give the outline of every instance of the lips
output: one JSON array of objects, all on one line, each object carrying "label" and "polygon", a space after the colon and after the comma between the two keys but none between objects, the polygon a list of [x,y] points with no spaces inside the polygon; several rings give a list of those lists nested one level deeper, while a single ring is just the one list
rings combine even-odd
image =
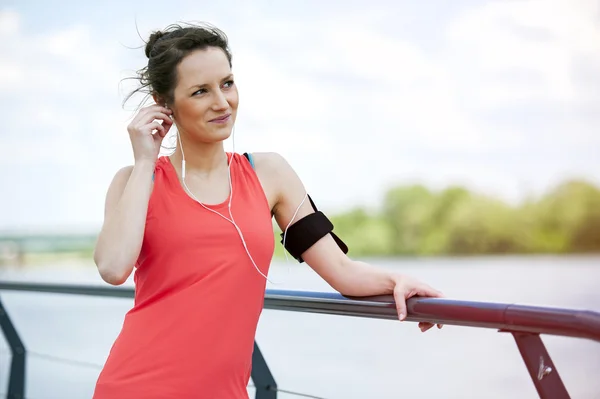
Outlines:
[{"label": "lips", "polygon": [[228,114],[215,118],[209,121],[209,122],[222,123],[228,121],[231,115],[232,114]]}]

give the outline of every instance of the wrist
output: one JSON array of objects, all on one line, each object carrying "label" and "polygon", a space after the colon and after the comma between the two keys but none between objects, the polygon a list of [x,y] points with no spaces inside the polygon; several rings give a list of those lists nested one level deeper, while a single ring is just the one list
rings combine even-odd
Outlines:
[{"label": "wrist", "polygon": [[149,169],[153,171],[155,167],[156,163],[156,159],[136,159],[134,164],[134,168],[137,169],[144,170]]},{"label": "wrist", "polygon": [[154,174],[155,170],[155,166],[156,162],[148,159],[149,160],[136,160],[133,168],[132,175],[139,176],[144,179],[148,178]]},{"label": "wrist", "polygon": [[391,287],[391,292],[392,294],[394,290],[397,285],[401,284],[404,279],[403,275],[399,273],[389,273],[388,278],[389,279],[389,283],[388,283]]}]

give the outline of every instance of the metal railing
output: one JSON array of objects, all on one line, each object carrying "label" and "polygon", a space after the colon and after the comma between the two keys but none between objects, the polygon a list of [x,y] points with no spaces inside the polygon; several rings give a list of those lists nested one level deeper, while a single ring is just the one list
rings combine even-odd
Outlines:
[{"label": "metal railing", "polygon": [[[458,326],[489,328],[512,334],[540,398],[545,399],[570,398],[568,393],[539,335],[544,334],[588,339],[600,342],[600,313],[594,311],[519,305],[515,304],[491,303],[432,298],[412,298],[407,301],[408,312],[407,321],[417,322],[425,321]],[[284,311],[293,311],[381,319],[397,320],[397,313],[393,297],[387,296],[356,298],[343,296],[337,293],[276,290],[267,290],[263,308]],[[26,350],[0,299],[0,325],[12,353],[11,367],[7,397],[11,399],[25,399],[25,384]],[[0,290],[130,298],[134,298],[134,289],[130,287],[111,287],[88,285],[70,285],[9,282],[0,282]],[[255,399],[276,399],[279,388],[258,346],[255,341],[251,376],[256,390]]]}]

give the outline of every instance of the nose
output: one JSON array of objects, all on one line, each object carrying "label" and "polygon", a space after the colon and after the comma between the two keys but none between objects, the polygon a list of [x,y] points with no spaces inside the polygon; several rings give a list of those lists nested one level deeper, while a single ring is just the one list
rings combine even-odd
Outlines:
[{"label": "nose", "polygon": [[215,92],[215,94],[213,104],[213,109],[216,111],[224,110],[230,107],[226,96],[221,90]]}]

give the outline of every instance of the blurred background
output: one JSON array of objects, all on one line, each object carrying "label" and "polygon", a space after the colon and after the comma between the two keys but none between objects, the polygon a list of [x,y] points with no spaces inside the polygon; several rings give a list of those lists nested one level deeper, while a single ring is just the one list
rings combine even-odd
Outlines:
[{"label": "blurred background", "polygon": [[[302,179],[315,203],[333,219],[336,233],[350,246],[350,256],[417,276],[457,299],[511,302],[600,310],[600,133],[600,4],[596,1],[285,1],[107,1],[103,2],[3,0],[0,4],[0,106],[4,114],[0,138],[0,280],[103,284],[90,257],[102,222],[105,193],[117,169],[134,162],[126,128],[140,100],[122,101],[136,83],[127,79],[146,64],[143,46],[151,32],[177,22],[209,21],[229,36],[240,103],[234,139],[226,142],[228,152],[277,151],[287,158]],[[256,337],[280,387],[322,398],[394,398],[398,397],[473,398],[528,398],[537,395],[511,337],[493,331],[451,327],[421,335],[415,324],[264,311]],[[1,292],[0,296],[28,349],[28,398],[90,398],[101,366],[132,302],[128,300]],[[546,343],[571,394],[578,398],[600,398],[600,347],[594,342],[549,337]],[[271,271],[280,288],[327,291],[331,289],[307,265],[287,262],[278,243]],[[6,392],[10,354],[0,338],[0,399]]]}]

